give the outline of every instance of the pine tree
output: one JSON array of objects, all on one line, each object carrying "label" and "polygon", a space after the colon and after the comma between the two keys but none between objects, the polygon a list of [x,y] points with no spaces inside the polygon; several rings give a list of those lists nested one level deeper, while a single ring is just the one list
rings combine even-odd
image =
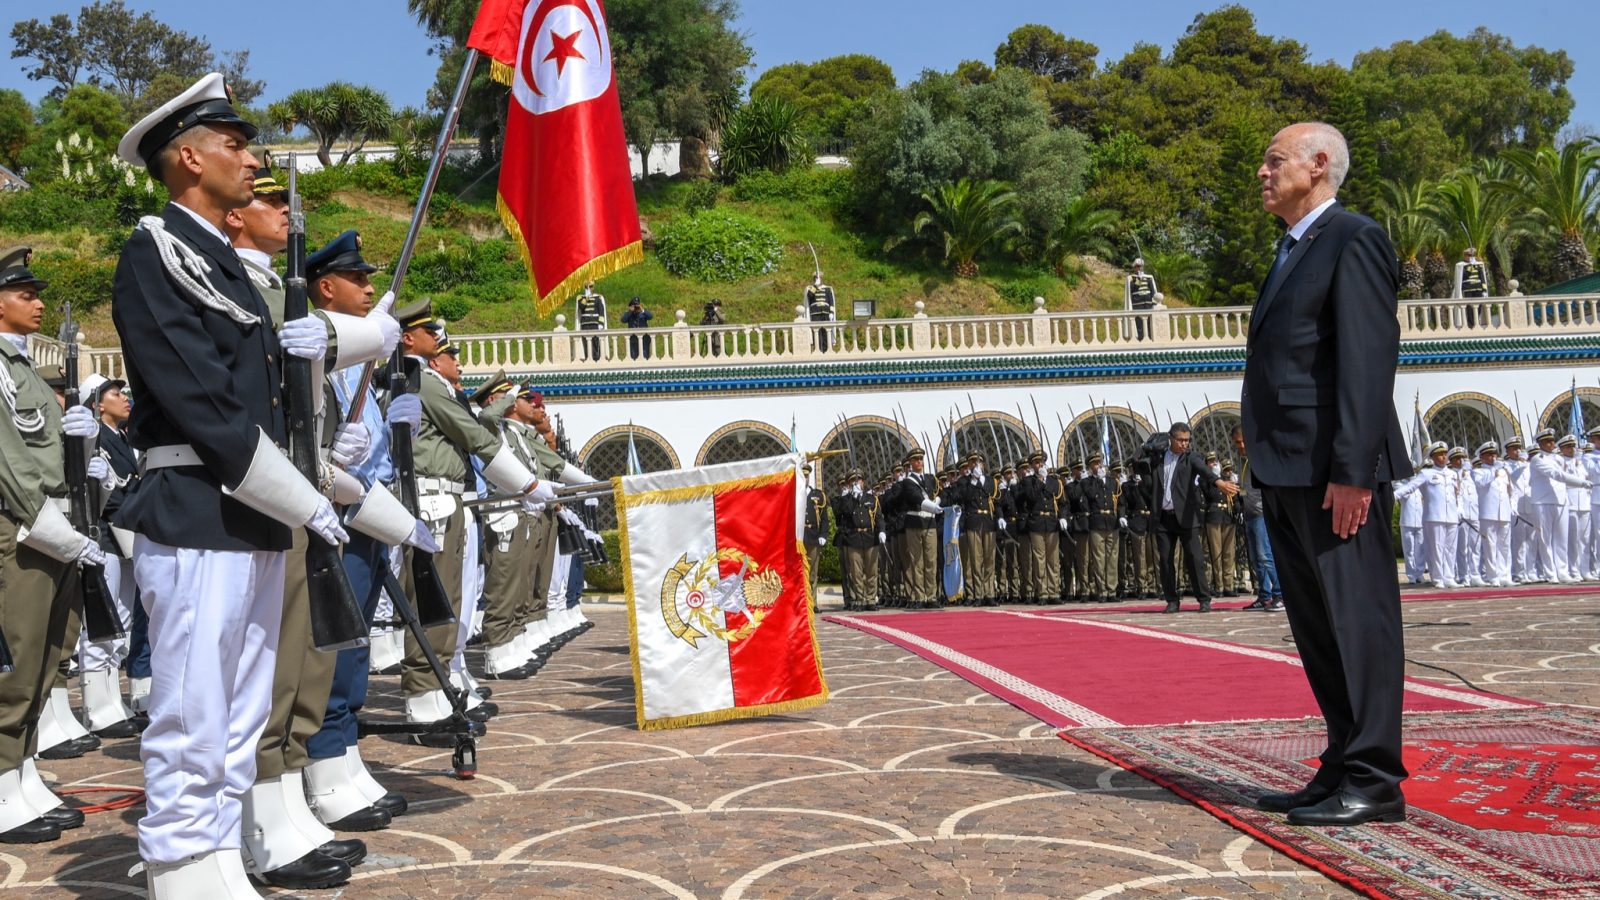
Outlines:
[{"label": "pine tree", "polygon": [[1281,223],[1262,208],[1259,183],[1255,175],[1265,148],[1270,141],[1271,132],[1257,122],[1240,121],[1229,127],[1218,162],[1219,192],[1206,211],[1206,223],[1211,233],[1209,257],[1213,289],[1210,294],[1211,302],[1220,305],[1249,305],[1253,303],[1273,258],[1275,243],[1281,234]]},{"label": "pine tree", "polygon": [[1350,168],[1346,179],[1339,192],[1340,203],[1345,207],[1370,216],[1375,212],[1381,179],[1375,131],[1367,115],[1365,100],[1350,79],[1345,78],[1335,92],[1330,103],[1329,123],[1338,128],[1345,137],[1349,148]]}]

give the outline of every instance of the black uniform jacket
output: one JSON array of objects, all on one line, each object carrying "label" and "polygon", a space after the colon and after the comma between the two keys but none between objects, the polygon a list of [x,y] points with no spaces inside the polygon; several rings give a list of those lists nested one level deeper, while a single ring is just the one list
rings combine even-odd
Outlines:
[{"label": "black uniform jacket", "polygon": [[125,244],[114,277],[112,311],[135,400],[129,425],[130,443],[142,452],[163,445],[190,444],[204,465],[149,470],[138,489],[125,499],[113,523],[162,544],[183,548],[232,551],[282,551],[290,546],[290,528],[222,494],[221,485],[237,487],[244,479],[256,449],[260,428],[280,447],[286,443],[279,347],[271,315],[232,247],[195,221],[187,212],[169,203],[162,215],[168,233],[198,253],[210,265],[209,281],[220,293],[261,320],[246,326],[202,305],[177,286],[159,258],[153,236],[139,228]]},{"label": "black uniform jacket", "polygon": [[1371,488],[1409,475],[1405,445],[1392,399],[1399,338],[1397,311],[1398,261],[1385,230],[1373,220],[1344,210],[1337,202],[1324,211],[1291,250],[1284,265],[1263,288],[1250,320],[1242,401],[1242,422],[1252,476],[1258,483],[1283,487],[1311,487],[1335,483]]}]

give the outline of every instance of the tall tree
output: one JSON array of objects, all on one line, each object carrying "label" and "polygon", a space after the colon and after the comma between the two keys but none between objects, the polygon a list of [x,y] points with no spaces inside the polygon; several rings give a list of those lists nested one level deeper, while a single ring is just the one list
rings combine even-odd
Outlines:
[{"label": "tall tree", "polygon": [[59,175],[60,155],[54,146],[59,142],[69,143],[73,134],[77,134],[80,141],[91,140],[109,156],[129,125],[121,104],[115,95],[89,84],[79,84],[66,93],[50,118],[39,127],[37,138],[22,151],[21,162],[34,180],[45,180]]},{"label": "tall tree", "polygon": [[1259,121],[1247,118],[1233,122],[1224,139],[1218,164],[1217,193],[1207,207],[1205,218],[1211,234],[1207,257],[1211,267],[1211,302],[1223,305],[1248,305],[1253,303],[1273,257],[1275,242],[1282,233],[1282,223],[1262,208],[1259,183],[1255,173],[1261,164],[1262,154],[1273,132]]},{"label": "tall tree", "polygon": [[1438,227],[1428,210],[1433,187],[1425,182],[1407,183],[1389,180],[1382,183],[1376,210],[1377,217],[1385,226],[1400,262],[1400,296],[1405,299],[1421,299],[1427,289],[1423,261],[1428,251],[1439,242]]},{"label": "tall tree", "polygon": [[[343,165],[362,149],[368,140],[389,138],[394,121],[394,114],[385,95],[370,87],[336,81],[318,88],[297,90],[268,108],[268,115],[282,128],[306,127],[318,144],[317,157],[324,166]],[[344,146],[336,163],[332,157],[333,147],[342,142]]]},{"label": "tall tree", "polygon": [[1112,255],[1110,235],[1120,220],[1120,214],[1113,210],[1096,208],[1088,198],[1081,195],[1069,203],[1059,224],[1046,237],[1043,258],[1059,275],[1063,275],[1073,268],[1078,258],[1085,255],[1094,255],[1106,260]]},{"label": "tall tree", "polygon": [[29,80],[54,82],[49,96],[60,97],[77,83],[85,63],[83,47],[78,39],[73,19],[62,12],[54,15],[46,22],[35,19],[22,20],[14,23],[11,32],[13,47],[11,59],[33,59],[34,64],[23,69]]},{"label": "tall tree", "polygon": [[1600,234],[1600,148],[1592,141],[1573,141],[1558,150],[1548,146],[1532,150],[1513,148],[1500,155],[1520,176],[1506,186],[1516,193],[1542,227],[1555,233],[1554,274],[1559,281],[1565,281],[1594,272],[1594,241]]},{"label": "tall tree", "polygon": [[1454,258],[1468,247],[1474,247],[1503,280],[1511,275],[1510,241],[1526,232],[1526,219],[1518,209],[1518,198],[1505,185],[1504,171],[1484,171],[1480,164],[1451,174],[1438,184],[1426,208],[1438,227],[1441,249]]},{"label": "tall tree", "polygon": [[21,92],[11,89],[0,90],[0,164],[14,170],[21,168],[23,150],[34,140],[37,131],[33,109]]},{"label": "tall tree", "polygon": [[768,70],[751,86],[750,95],[753,100],[768,99],[779,100],[794,106],[800,114],[802,127],[815,139],[821,141],[838,141],[843,139],[850,125],[873,97],[896,89],[893,71],[882,60],[863,54],[850,54],[808,63],[796,62],[776,66]]},{"label": "tall tree", "polygon": [[1014,67],[1054,81],[1071,81],[1090,77],[1095,73],[1099,48],[1094,44],[1078,39],[1070,39],[1053,29],[1041,24],[1026,24],[1012,31],[1005,42],[997,47],[994,55],[995,67]]}]

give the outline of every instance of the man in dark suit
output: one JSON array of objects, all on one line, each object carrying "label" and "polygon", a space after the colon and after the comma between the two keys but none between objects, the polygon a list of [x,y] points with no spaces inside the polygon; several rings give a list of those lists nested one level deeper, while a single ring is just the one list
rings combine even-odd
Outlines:
[{"label": "man in dark suit", "polygon": [[1205,510],[1205,500],[1201,484],[1212,484],[1229,497],[1238,492],[1238,486],[1213,474],[1200,454],[1192,449],[1192,431],[1186,422],[1176,422],[1171,425],[1167,434],[1154,436],[1142,446],[1136,466],[1141,482],[1148,486],[1151,527],[1157,550],[1160,585],[1166,602],[1165,614],[1179,612],[1179,598],[1173,546],[1181,543],[1188,572],[1201,612],[1210,612],[1211,596],[1205,574],[1200,532]]},{"label": "man in dark suit", "polygon": [[1382,226],[1341,208],[1334,197],[1350,165],[1347,146],[1337,130],[1319,122],[1288,126],[1273,138],[1259,170],[1264,207],[1289,226],[1252,314],[1246,352],[1242,421],[1253,481],[1259,487],[1290,623],[1308,680],[1326,720],[1328,740],[1317,775],[1301,791],[1258,798],[1261,809],[1286,812],[1293,825],[1341,825],[1404,820],[1401,713],[1404,666],[1398,586],[1391,535],[1392,482],[1408,475],[1403,438],[1392,401],[1399,337],[1396,314],[1398,271],[1396,255]]}]

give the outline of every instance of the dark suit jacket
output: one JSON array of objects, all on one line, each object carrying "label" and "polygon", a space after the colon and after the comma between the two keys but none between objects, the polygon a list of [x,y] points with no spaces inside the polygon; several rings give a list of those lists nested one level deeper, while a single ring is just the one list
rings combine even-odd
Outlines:
[{"label": "dark suit jacket", "polygon": [[[1178,458],[1172,479],[1173,512],[1180,528],[1190,528],[1202,525],[1205,511],[1205,496],[1197,481],[1212,482],[1217,478],[1210,470],[1201,454],[1191,450]],[[1169,446],[1168,435],[1158,433],[1143,445],[1135,465],[1148,499],[1151,521],[1159,525],[1164,508],[1166,486],[1164,475],[1165,456]]]},{"label": "dark suit jacket", "polygon": [[1405,445],[1392,399],[1399,342],[1397,307],[1398,261],[1385,230],[1371,219],[1346,211],[1337,203],[1324,211],[1294,247],[1278,273],[1262,289],[1250,321],[1242,402],[1243,430],[1254,481],[1280,487],[1314,487],[1334,482],[1371,488],[1409,475]]},{"label": "dark suit jacket", "polygon": [[202,256],[211,267],[209,278],[215,288],[245,310],[262,318],[259,324],[243,325],[198,303],[176,285],[160,261],[153,237],[140,228],[125,243],[114,277],[112,314],[127,364],[128,380],[136,398],[129,424],[130,443],[140,451],[161,445],[190,444],[202,460],[202,465],[150,470],[114,517],[114,524],[164,544],[182,548],[237,551],[280,551],[290,548],[291,529],[223,494],[221,486],[237,487],[244,479],[262,431],[280,447],[286,443],[279,347],[271,314],[232,247],[209,232],[184,211],[169,203],[162,216],[169,233]]}]

